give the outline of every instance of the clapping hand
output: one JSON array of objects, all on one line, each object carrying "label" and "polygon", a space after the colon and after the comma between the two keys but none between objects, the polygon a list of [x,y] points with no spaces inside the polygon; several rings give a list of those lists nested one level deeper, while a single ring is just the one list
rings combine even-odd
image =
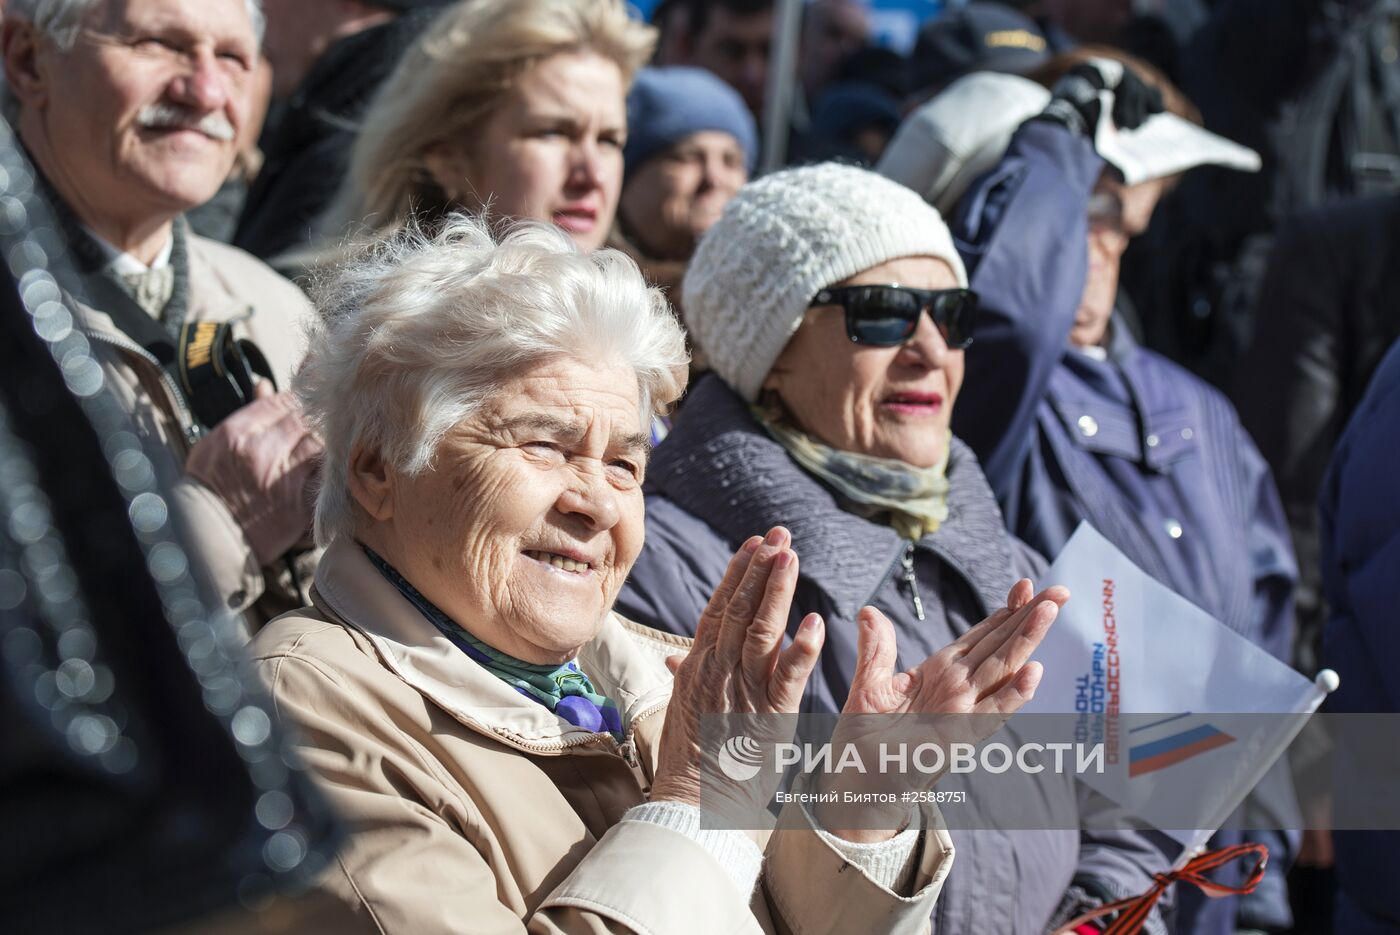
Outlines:
[{"label": "clapping hand", "polygon": [[856,621],[859,628],[856,668],[843,714],[958,714],[997,715],[1002,723],[1030,700],[1041,677],[1041,664],[1029,660],[1070,595],[1064,587],[1052,586],[1033,598],[1030,580],[1022,578],[1008,592],[1007,604],[910,670],[896,673],[896,640],[892,622],[874,607],[863,608]]},{"label": "clapping hand", "polygon": [[782,648],[798,573],[798,561],[787,530],[777,526],[762,539],[753,537],[735,554],[700,619],[690,653],[667,659],[676,679],[660,744],[658,768],[650,798],[699,804],[701,777],[700,715],[725,714],[796,714],[825,635],[821,618],[811,613],[803,621],[789,646]]},{"label": "clapping hand", "polygon": [[[896,671],[897,652],[894,627],[886,616],[871,606],[858,613],[857,660],[850,690],[837,731],[836,744],[853,743],[865,749],[864,762],[876,762],[878,744],[898,744],[911,726],[888,716],[907,715],[939,715],[936,742],[945,747],[953,743],[977,744],[991,735],[1032,698],[1042,674],[1041,665],[1029,660],[1070,595],[1065,587],[1053,586],[1032,597],[1032,582],[1022,578],[1009,591],[1006,604],[944,648],[905,671]],[[889,838],[894,830],[868,829],[833,831],[847,840],[871,842]],[[842,823],[842,810],[826,809],[819,813],[824,826]],[[920,718],[913,729],[926,741],[929,721]],[[918,777],[927,786],[937,780],[936,776]]]}]

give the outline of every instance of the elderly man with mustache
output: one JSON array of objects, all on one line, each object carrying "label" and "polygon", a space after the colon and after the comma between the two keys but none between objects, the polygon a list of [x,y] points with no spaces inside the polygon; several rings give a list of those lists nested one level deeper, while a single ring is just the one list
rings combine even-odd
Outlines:
[{"label": "elderly man with mustache", "polygon": [[[317,469],[320,448],[285,389],[303,353],[302,324],[311,307],[299,289],[244,252],[191,234],[180,215],[210,198],[230,172],[249,105],[262,28],[259,0],[8,0],[3,28],[3,111],[37,170],[38,183],[57,211],[61,236],[81,275],[80,289],[72,298],[75,329],[111,350],[107,377],[156,451],[169,451],[168,469],[179,472],[170,504],[187,531],[197,570],[229,608],[252,623],[289,606],[274,599],[294,594],[299,565],[291,557],[310,529],[309,481]],[[254,361],[253,376],[239,384],[200,366],[214,358],[210,343],[227,323],[231,339]]]}]

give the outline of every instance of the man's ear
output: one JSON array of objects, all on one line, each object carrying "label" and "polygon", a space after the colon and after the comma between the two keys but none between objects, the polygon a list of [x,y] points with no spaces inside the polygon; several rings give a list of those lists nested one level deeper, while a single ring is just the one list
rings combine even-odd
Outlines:
[{"label": "man's ear", "polygon": [[356,448],[351,454],[348,472],[347,483],[351,495],[360,508],[370,517],[381,522],[389,520],[393,516],[394,484],[394,474],[378,451],[365,448]]},{"label": "man's ear", "polygon": [[51,46],[31,22],[7,18],[0,29],[0,46],[3,50],[4,76],[11,93],[24,107],[33,108],[41,106],[46,102],[49,92],[46,71],[41,60]]}]

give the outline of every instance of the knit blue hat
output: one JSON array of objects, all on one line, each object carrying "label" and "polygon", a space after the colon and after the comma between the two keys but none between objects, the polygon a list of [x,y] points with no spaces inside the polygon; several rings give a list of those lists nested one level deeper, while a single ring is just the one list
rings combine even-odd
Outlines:
[{"label": "knit blue hat", "polygon": [[737,139],[744,151],[747,167],[752,173],[758,153],[757,129],[753,118],[739,94],[715,75],[701,68],[675,66],[639,69],[627,100],[628,136],[624,152],[625,167],[628,174],[659,152],[691,134],[706,130],[723,131]]}]

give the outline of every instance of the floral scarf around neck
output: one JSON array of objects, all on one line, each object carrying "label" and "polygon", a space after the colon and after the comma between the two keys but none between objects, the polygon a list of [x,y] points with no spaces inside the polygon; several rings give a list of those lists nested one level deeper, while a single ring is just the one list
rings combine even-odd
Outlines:
[{"label": "floral scarf around neck", "polygon": [[883,516],[902,537],[916,541],[937,530],[946,519],[949,484],[946,474],[951,440],[951,431],[945,441],[942,458],[934,467],[920,469],[901,461],[834,449],[796,428],[786,416],[772,407],[765,409],[754,407],[752,412],[765,429],[799,465],[836,490],[855,512],[871,518]]},{"label": "floral scarf around neck", "polygon": [[440,631],[470,658],[524,696],[544,706],[575,726],[595,732],[608,731],[619,741],[623,738],[620,714],[615,702],[596,690],[591,681],[572,660],[560,666],[533,664],[519,660],[484,643],[452,620],[418,591],[395,569],[368,547],[362,546],[367,556],[384,577]]}]

